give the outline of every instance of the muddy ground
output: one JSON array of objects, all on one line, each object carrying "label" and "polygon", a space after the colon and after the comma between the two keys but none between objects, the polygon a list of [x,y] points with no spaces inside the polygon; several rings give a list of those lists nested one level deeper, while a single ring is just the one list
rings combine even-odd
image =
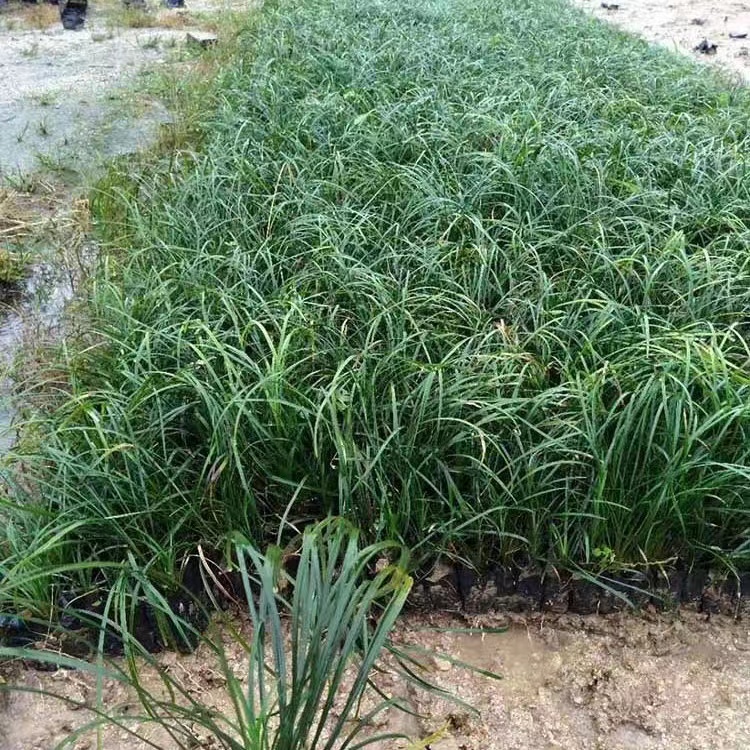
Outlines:
[{"label": "muddy ground", "polygon": [[28,263],[26,279],[10,285],[0,279],[0,456],[15,439],[8,428],[14,413],[8,402],[12,383],[6,375],[22,345],[60,335],[59,321],[66,303],[72,298],[75,281],[85,271],[82,262],[93,255],[83,235],[87,224],[86,193],[109,159],[146,149],[173,118],[150,86],[161,72],[184,70],[203,54],[187,44],[187,32],[214,30],[221,12],[253,9],[251,0],[188,0],[184,9],[168,10],[155,0],[149,0],[146,10],[128,10],[120,0],[91,0],[85,28],[77,33],[62,29],[58,8],[48,3],[31,4],[12,1],[0,7],[0,248],[0,271],[9,256]]},{"label": "muddy ground", "polygon": [[[574,4],[626,31],[640,35],[649,40],[691,57],[700,63],[718,66],[747,83],[750,79],[750,3],[739,0],[606,0],[571,0]],[[709,42],[709,54],[694,51],[705,39]],[[713,44],[717,45],[714,52],[710,48]]]},{"label": "muddy ground", "polygon": [[[475,711],[404,683],[388,664],[376,681],[387,694],[399,696],[416,716],[392,710],[374,722],[373,732],[398,731],[408,736],[411,743],[433,736],[431,750],[657,750],[745,750],[750,744],[750,624],[716,616],[709,621],[694,612],[667,616],[657,614],[545,618],[501,615],[471,619],[438,613],[407,617],[400,622],[396,636],[399,645],[422,648],[432,653],[412,652],[423,664],[422,675],[472,706]],[[20,693],[12,696],[0,720],[5,733],[0,743],[1,750],[49,750],[88,719],[86,708],[73,710],[52,699]],[[158,659],[161,666],[197,700],[233,715],[223,676],[204,646],[191,656],[167,654]],[[53,690],[87,705],[96,705],[96,680],[73,671],[49,673],[24,670],[18,679],[27,687]],[[113,680],[103,681],[101,707],[125,719],[138,711],[131,692]],[[106,750],[145,750],[148,743],[119,731],[109,731],[102,739]],[[176,746],[155,728],[135,722],[129,725],[165,750]],[[247,664],[239,647],[227,645],[229,665],[241,677]],[[499,674],[500,680],[491,679],[456,664],[457,659]],[[155,671],[143,669],[142,678],[149,690],[159,690]],[[83,750],[95,747],[93,736],[79,737],[71,746]],[[411,744],[403,739],[380,742],[377,748],[406,748]],[[494,628],[509,625],[507,633],[464,632],[471,627]],[[210,743],[196,727],[196,747],[219,747]],[[363,704],[363,712],[375,704],[373,696]]]}]

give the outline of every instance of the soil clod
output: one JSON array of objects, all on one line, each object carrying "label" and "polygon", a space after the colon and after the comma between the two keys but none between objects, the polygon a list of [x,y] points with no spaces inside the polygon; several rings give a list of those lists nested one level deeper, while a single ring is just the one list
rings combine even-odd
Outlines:
[{"label": "soil clod", "polygon": [[694,51],[704,54],[709,55],[716,54],[718,47],[718,45],[704,38],[694,49]]}]

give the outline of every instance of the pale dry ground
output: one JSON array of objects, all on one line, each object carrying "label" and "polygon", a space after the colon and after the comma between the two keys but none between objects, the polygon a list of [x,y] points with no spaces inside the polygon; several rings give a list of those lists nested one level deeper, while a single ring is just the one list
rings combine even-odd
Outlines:
[{"label": "pale dry ground", "polygon": [[[739,77],[746,82],[750,81],[750,3],[739,0],[607,0],[606,5],[619,5],[617,10],[603,9],[601,0],[571,0],[573,4],[618,27],[693,58],[700,63],[716,65]],[[709,55],[699,53],[693,49],[705,39],[717,45],[716,53]]]},{"label": "pale dry ground", "polygon": [[[376,680],[384,691],[401,697],[419,717],[393,711],[376,722],[373,732],[400,731],[416,742],[443,730],[441,737],[429,744],[432,750],[554,750],[744,750],[750,746],[750,625],[720,616],[709,621],[692,611],[678,615],[625,615],[555,618],[513,616],[509,632],[483,635],[457,631],[470,625],[496,626],[508,623],[508,616],[485,616],[474,621],[448,614],[409,616],[400,621],[395,638],[400,644],[411,644],[502,674],[500,682],[459,667],[443,657],[419,655],[425,666],[424,676],[471,704],[478,713],[407,686],[388,667]],[[86,721],[86,709],[74,711],[49,698],[20,694],[13,696],[0,723],[6,731],[0,750],[49,750]],[[203,646],[193,656],[166,654],[158,662],[196,698],[232,716],[222,676]],[[27,686],[54,690],[90,705],[95,704],[94,680],[75,672],[42,673],[26,670],[19,679]],[[125,717],[138,711],[132,695],[119,684],[108,681],[103,686],[103,709]],[[148,744],[120,732],[109,732],[102,738],[105,750],[145,750]],[[238,676],[246,669],[243,654],[236,646],[228,644],[229,663]],[[140,727],[160,749],[171,750],[176,747],[157,731]],[[409,747],[406,741],[393,740],[376,745],[376,750]],[[96,746],[91,736],[73,743],[80,750],[91,750]],[[153,670],[143,669],[143,681],[154,690],[157,683]],[[197,732],[196,748],[218,748]],[[363,713],[375,704],[370,698],[362,708]]]},{"label": "pale dry ground", "polygon": [[84,29],[74,33],[61,27],[57,8],[44,4],[37,6],[9,6],[0,15],[0,180],[51,167],[76,170],[101,158],[130,153],[150,143],[160,124],[169,120],[169,115],[160,104],[145,99],[132,103],[138,92],[138,76],[179,61],[179,52],[188,31],[204,28],[224,9],[251,8],[248,0],[193,0],[185,10],[168,10],[151,0],[149,13],[127,13],[119,0],[92,0]]}]

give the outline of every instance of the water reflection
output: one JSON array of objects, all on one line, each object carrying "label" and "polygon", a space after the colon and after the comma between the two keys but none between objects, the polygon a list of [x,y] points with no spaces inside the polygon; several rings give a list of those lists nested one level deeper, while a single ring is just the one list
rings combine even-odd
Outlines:
[{"label": "water reflection", "polygon": [[68,275],[48,264],[39,264],[32,271],[25,283],[18,288],[0,288],[0,455],[6,453],[12,446],[16,438],[14,424],[16,413],[13,402],[14,382],[10,372],[16,357],[26,342],[38,341],[40,337],[47,338],[50,332],[59,326],[65,306],[72,297],[72,280]]}]

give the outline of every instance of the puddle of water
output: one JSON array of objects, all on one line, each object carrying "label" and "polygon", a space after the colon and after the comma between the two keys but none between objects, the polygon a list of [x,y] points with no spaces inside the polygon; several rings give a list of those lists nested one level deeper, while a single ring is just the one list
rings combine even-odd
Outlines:
[{"label": "puddle of water", "polygon": [[532,638],[529,633],[521,629],[511,629],[503,633],[469,634],[456,635],[453,644],[457,657],[467,663],[500,674],[506,686],[513,685],[516,689],[535,690],[544,682],[548,673],[550,663],[555,661],[552,649],[538,638]]},{"label": "puddle of water", "polygon": [[12,447],[15,440],[13,425],[15,417],[15,410],[12,402],[14,385],[10,372],[16,356],[27,340],[37,332],[46,333],[59,326],[65,306],[73,298],[73,279],[48,264],[41,264],[33,268],[22,289],[4,302],[0,321],[0,457]]}]

